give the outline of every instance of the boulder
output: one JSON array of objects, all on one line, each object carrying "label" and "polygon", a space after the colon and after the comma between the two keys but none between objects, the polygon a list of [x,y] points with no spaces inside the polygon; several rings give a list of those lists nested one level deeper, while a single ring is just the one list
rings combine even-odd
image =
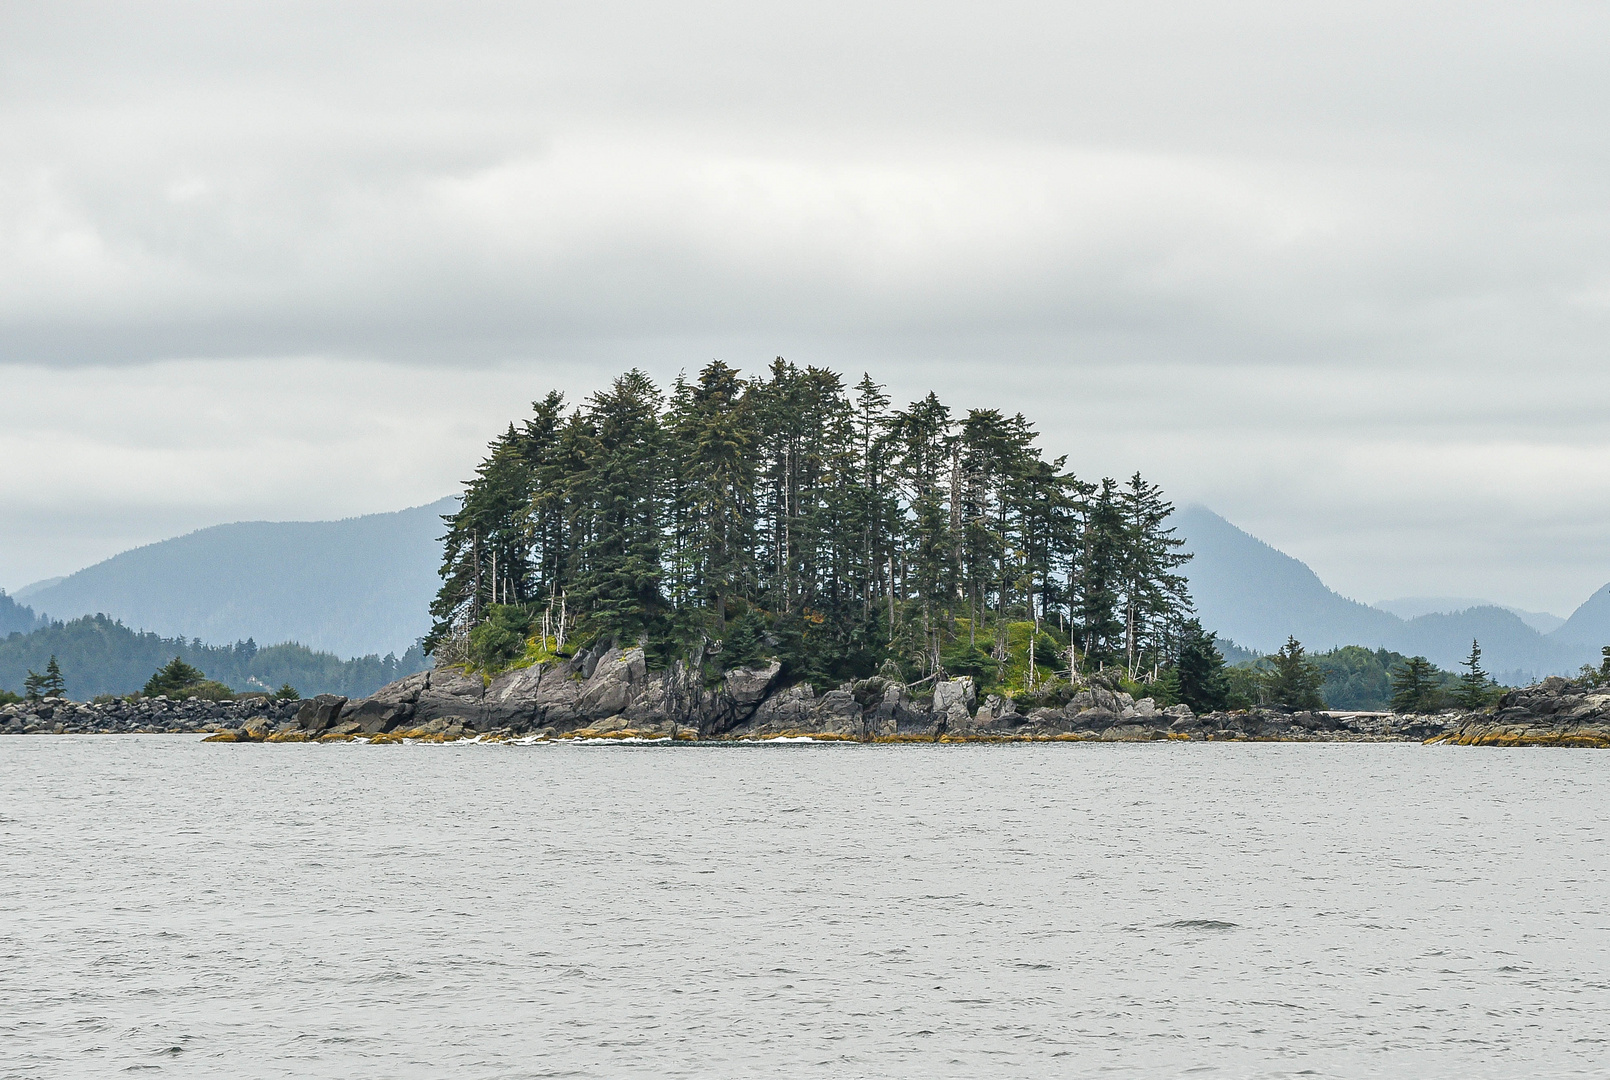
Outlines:
[{"label": "boulder", "polygon": [[937,714],[949,714],[952,707],[958,705],[970,712],[976,703],[976,690],[974,681],[969,675],[954,679],[941,681],[935,684],[933,712]]},{"label": "boulder", "polygon": [[298,726],[311,732],[319,732],[337,722],[348,699],[338,695],[320,695],[302,702],[295,719]]},{"label": "boulder", "polygon": [[862,711],[851,690],[840,689],[828,692],[815,702],[811,714],[811,728],[816,733],[859,737],[862,733]]},{"label": "boulder", "polygon": [[431,672],[428,685],[419,691],[412,721],[417,726],[444,716],[473,716],[481,711],[487,687],[479,675],[472,676],[457,668],[438,668]]},{"label": "boulder", "polygon": [[765,698],[781,671],[781,661],[773,660],[761,667],[741,668],[725,672],[722,683],[722,690],[733,704],[738,722],[748,719]]},{"label": "boulder", "polygon": [[273,732],[275,725],[274,721],[267,716],[260,715],[248,718],[236,732],[238,741],[261,741],[265,739]]},{"label": "boulder", "polygon": [[814,687],[807,683],[800,683],[773,693],[760,704],[748,723],[735,734],[743,736],[760,736],[810,731],[814,720],[816,697]]},{"label": "boulder", "polygon": [[586,681],[578,698],[578,711],[584,719],[602,719],[624,713],[646,681],[646,661],[643,649],[634,647],[629,649],[610,648],[598,661],[591,676]]},{"label": "boulder", "polygon": [[344,711],[343,720],[355,722],[365,734],[374,734],[391,731],[408,723],[412,718],[414,708],[412,704],[401,702],[388,703],[371,697],[354,708]]},{"label": "boulder", "polygon": [[1075,730],[1102,731],[1111,726],[1118,720],[1118,714],[1113,710],[1099,706],[1080,710],[1071,719],[1071,725]]},{"label": "boulder", "polygon": [[1120,725],[1107,728],[1100,734],[1100,742],[1133,742],[1166,740],[1168,736],[1166,732],[1148,726],[1135,724],[1136,725]]}]

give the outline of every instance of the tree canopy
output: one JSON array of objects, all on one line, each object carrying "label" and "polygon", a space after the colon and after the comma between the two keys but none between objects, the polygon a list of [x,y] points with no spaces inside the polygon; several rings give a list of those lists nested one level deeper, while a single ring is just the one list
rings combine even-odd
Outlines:
[{"label": "tree canopy", "polygon": [[1269,674],[1268,695],[1271,704],[1306,710],[1323,710],[1326,706],[1320,691],[1324,677],[1318,665],[1307,657],[1304,647],[1291,635],[1288,640],[1271,658],[1273,666]]},{"label": "tree canopy", "polygon": [[1030,421],[986,408],[957,412],[931,393],[900,410],[869,376],[850,387],[833,371],[778,361],[753,378],[717,360],[662,392],[642,371],[629,371],[573,409],[555,392],[534,403],[532,416],[500,435],[466,487],[460,511],[449,516],[429,649],[490,667],[514,661],[523,646],[559,650],[578,637],[645,644],[655,664],[682,658],[729,668],[765,655],[780,658],[793,675],[831,681],[871,675],[893,662],[907,679],[977,671],[1002,678],[1013,669],[1029,687],[1057,670],[1121,667],[1129,678],[1150,677],[1176,661],[1191,608],[1180,541],[1168,523],[1174,507],[1143,476],[1087,482],[1040,450]]},{"label": "tree canopy", "polygon": [[1438,711],[1445,705],[1447,696],[1438,677],[1437,669],[1423,655],[1406,658],[1392,676],[1392,711],[1400,713],[1425,713]]}]

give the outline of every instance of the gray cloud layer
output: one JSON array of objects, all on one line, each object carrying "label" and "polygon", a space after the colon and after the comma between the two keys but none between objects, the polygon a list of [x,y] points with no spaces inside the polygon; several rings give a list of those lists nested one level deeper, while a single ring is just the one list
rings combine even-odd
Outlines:
[{"label": "gray cloud layer", "polygon": [[1610,577],[1601,350],[1610,305],[1605,10],[1601,5],[949,4],[901,5],[464,5],[0,5],[0,378],[21,414],[2,433],[0,584],[68,570],[123,546],[231,517],[347,514],[433,499],[469,471],[483,440],[549,384],[582,394],[615,369],[641,363],[663,377],[717,355],[752,368],[775,354],[883,376],[895,390],[1024,409],[1083,473],[1143,470],[1302,557],[1354,595],[1481,593],[1528,607],[1567,608]]}]

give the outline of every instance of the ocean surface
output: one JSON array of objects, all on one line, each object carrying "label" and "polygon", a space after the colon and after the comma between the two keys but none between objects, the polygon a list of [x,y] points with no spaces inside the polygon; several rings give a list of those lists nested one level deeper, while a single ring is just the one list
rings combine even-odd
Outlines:
[{"label": "ocean surface", "polygon": [[178,736],[0,737],[0,1077],[151,1075],[241,1077],[1541,1077],[1610,1075],[1610,753],[1347,744],[685,747],[209,745]]}]

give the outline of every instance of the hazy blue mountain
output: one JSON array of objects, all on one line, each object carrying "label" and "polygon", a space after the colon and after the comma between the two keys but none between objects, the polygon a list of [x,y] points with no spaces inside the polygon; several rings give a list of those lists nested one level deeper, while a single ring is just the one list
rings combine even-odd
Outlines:
[{"label": "hazy blue mountain", "polygon": [[12,598],[20,603],[25,603],[34,595],[48,588],[65,580],[65,576],[57,576],[32,583],[11,593]]},{"label": "hazy blue mountain", "polygon": [[1306,564],[1271,547],[1204,507],[1195,504],[1181,509],[1172,521],[1194,557],[1184,568],[1203,625],[1231,639],[1243,647],[1272,653],[1292,634],[1313,652],[1350,644],[1380,647],[1403,627],[1403,619],[1342,596],[1327,587]]},{"label": "hazy blue mountain", "polygon": [[1610,583],[1592,594],[1561,626],[1551,634],[1553,638],[1592,647],[1595,651],[1602,646],[1610,643]]},{"label": "hazy blue mountain", "polygon": [[1452,614],[1480,607],[1497,607],[1513,613],[1525,623],[1542,634],[1547,635],[1566,623],[1566,619],[1547,612],[1535,612],[1497,603],[1489,599],[1462,597],[1405,597],[1375,602],[1373,606],[1407,620],[1430,614]]},{"label": "hazy blue mountain", "polygon": [[[1346,598],[1328,588],[1306,564],[1269,546],[1202,506],[1187,506],[1176,515],[1175,524],[1195,557],[1185,568],[1203,625],[1247,648],[1272,653],[1292,634],[1314,653],[1345,644],[1387,649],[1410,655],[1424,655],[1443,668],[1454,668],[1468,655],[1472,638],[1481,641],[1485,668],[1512,683],[1545,674],[1574,672],[1581,664],[1597,660],[1599,643],[1610,642],[1610,588],[1600,591],[1554,634],[1543,635],[1515,612],[1493,605],[1476,605],[1460,611],[1421,614],[1410,619]],[[1569,627],[1579,636],[1567,637]]]},{"label": "hazy blue mountain", "polygon": [[1452,669],[1468,656],[1473,639],[1481,643],[1484,667],[1502,682],[1513,684],[1551,673],[1573,673],[1590,657],[1578,646],[1541,634],[1509,609],[1488,605],[1453,613],[1431,613],[1407,621],[1402,634],[1389,647],[1408,655],[1424,655],[1443,668]]},{"label": "hazy blue mountain", "polygon": [[4,591],[0,591],[0,638],[13,633],[30,633],[41,625],[32,608],[18,603],[13,597],[7,595]]},{"label": "hazy blue mountain", "polygon": [[217,526],[128,551],[30,593],[32,609],[60,621],[100,612],[140,630],[222,643],[251,638],[264,645],[292,641],[343,657],[404,652],[429,629],[428,604],[438,585],[439,539],[446,530],[440,516],[456,509],[457,499],[447,498],[429,505],[395,512],[324,522],[247,522]]}]

